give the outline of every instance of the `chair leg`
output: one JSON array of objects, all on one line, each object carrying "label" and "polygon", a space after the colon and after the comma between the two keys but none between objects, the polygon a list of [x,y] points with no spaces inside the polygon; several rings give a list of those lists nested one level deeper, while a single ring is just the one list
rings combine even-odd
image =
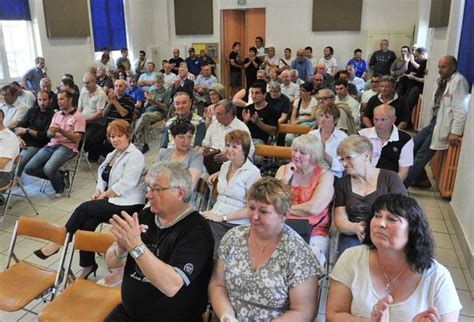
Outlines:
[{"label": "chair leg", "polygon": [[24,195],[24,196],[27,200],[31,206],[34,210],[36,214],[36,215],[40,215],[39,214],[37,210],[29,197],[29,196],[24,188],[22,182],[21,184],[20,180],[17,180],[17,183],[20,188],[22,191]]},{"label": "chair leg", "polygon": [[0,226],[2,225],[5,217],[7,213],[11,197],[12,191],[12,187],[10,187],[10,189],[8,191],[7,197],[5,201],[4,208],[3,212],[0,218]]}]

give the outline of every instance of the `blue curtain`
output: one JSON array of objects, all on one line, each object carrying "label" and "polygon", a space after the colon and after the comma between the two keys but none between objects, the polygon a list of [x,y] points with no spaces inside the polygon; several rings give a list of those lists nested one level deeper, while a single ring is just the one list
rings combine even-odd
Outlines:
[{"label": "blue curtain", "polygon": [[29,4],[28,0],[0,0],[0,20],[31,20]]},{"label": "blue curtain", "polygon": [[459,47],[458,58],[458,68],[459,72],[465,76],[469,82],[471,90],[474,79],[474,0],[466,0],[465,4],[461,36]]},{"label": "blue curtain", "polygon": [[90,0],[95,51],[101,51],[105,46],[113,50],[118,50],[127,46],[123,0]]}]

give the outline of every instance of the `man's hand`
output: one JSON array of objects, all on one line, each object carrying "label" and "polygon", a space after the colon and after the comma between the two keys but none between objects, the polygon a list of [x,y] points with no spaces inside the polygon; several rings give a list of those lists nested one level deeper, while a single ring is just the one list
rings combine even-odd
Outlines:
[{"label": "man's hand", "polygon": [[111,232],[115,236],[117,240],[117,244],[121,246],[128,251],[130,251],[143,243],[141,239],[141,230],[140,225],[138,219],[138,214],[134,213],[131,217],[126,211],[122,211],[120,216],[116,214],[112,216],[109,222],[112,226]]},{"label": "man's hand", "polygon": [[453,146],[457,146],[461,144],[462,140],[462,137],[458,135],[454,134],[450,133],[452,134],[449,134],[448,139],[449,144]]},{"label": "man's hand", "polygon": [[59,132],[60,128],[59,124],[55,123],[51,124],[51,125],[49,129],[49,132],[53,135],[55,135]]},{"label": "man's hand", "polygon": [[19,140],[20,148],[27,148],[26,142],[22,139],[20,137]]},{"label": "man's hand", "polygon": [[18,127],[14,130],[16,135],[22,135],[26,134],[27,130],[27,129],[22,127]]},{"label": "man's hand", "polygon": [[257,112],[256,112],[251,116],[251,120],[256,126],[259,121],[259,116]]},{"label": "man's hand", "polygon": [[242,117],[244,122],[247,123],[250,121],[252,117],[251,118],[250,110],[248,109],[243,109],[242,113]]}]

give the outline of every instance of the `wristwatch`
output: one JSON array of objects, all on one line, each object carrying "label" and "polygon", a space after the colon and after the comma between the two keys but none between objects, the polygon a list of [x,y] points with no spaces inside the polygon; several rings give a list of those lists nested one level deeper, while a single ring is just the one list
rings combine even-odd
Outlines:
[{"label": "wristwatch", "polygon": [[228,216],[224,215],[222,217],[222,222],[227,222],[227,217]]},{"label": "wristwatch", "polygon": [[143,244],[140,245],[134,248],[130,251],[130,255],[135,259],[139,258],[141,256],[145,253],[146,246]]}]

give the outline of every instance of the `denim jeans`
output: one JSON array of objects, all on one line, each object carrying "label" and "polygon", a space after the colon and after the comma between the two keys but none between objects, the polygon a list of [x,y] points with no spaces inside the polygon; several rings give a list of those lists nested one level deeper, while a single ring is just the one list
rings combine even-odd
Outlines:
[{"label": "denim jeans", "polygon": [[361,243],[357,236],[358,235],[347,235],[343,233],[340,233],[338,241],[337,251],[338,257],[347,249],[353,247],[361,245]]},{"label": "denim jeans", "polygon": [[21,176],[26,165],[41,148],[39,147],[34,147],[30,146],[21,150],[20,154],[21,156],[21,162],[18,167],[18,177],[22,177]]},{"label": "denim jeans", "polygon": [[432,138],[433,131],[436,123],[436,119],[434,117],[429,124],[425,127],[413,138],[414,144],[414,161],[413,165],[409,168],[408,174],[404,181],[405,188],[407,188],[413,184],[419,177],[426,176],[425,167],[432,158],[436,151],[430,149]]},{"label": "denim jeans", "polygon": [[55,146],[45,146],[31,159],[25,167],[25,172],[29,175],[49,180],[57,193],[63,193],[65,184],[63,176],[59,170],[64,163],[74,157],[75,153],[70,149],[61,145],[57,145]]}]

